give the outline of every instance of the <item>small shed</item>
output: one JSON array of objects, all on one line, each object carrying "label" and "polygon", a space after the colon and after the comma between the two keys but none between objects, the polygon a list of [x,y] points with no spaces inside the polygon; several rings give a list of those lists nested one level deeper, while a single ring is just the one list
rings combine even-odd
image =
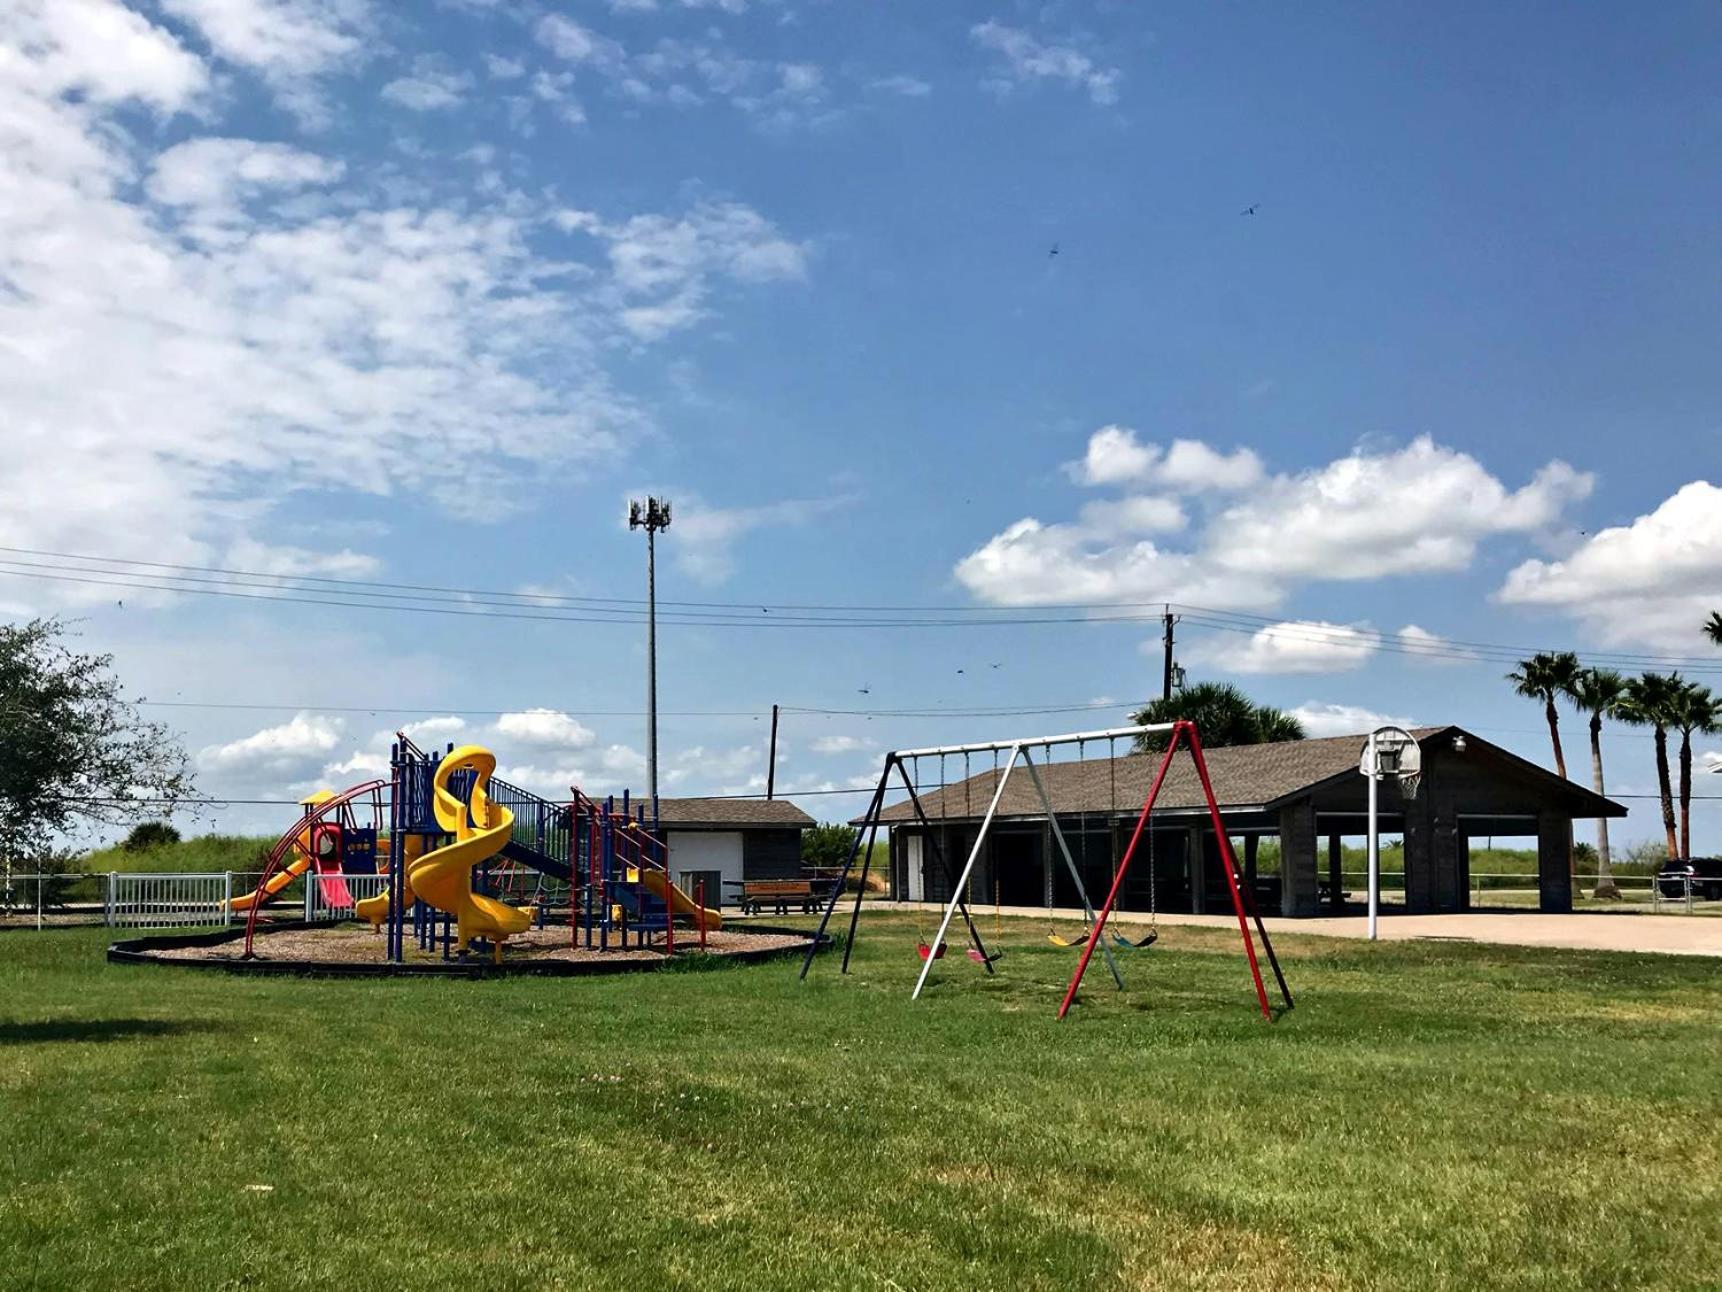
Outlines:
[{"label": "small shed", "polygon": [[[1421,727],[1412,732],[1422,751],[1424,781],[1416,797],[1407,802],[1393,783],[1381,784],[1378,809],[1381,834],[1403,839],[1402,849],[1383,854],[1383,870],[1402,874],[1405,910],[1416,913],[1460,911],[1470,907],[1469,840],[1482,837],[1535,839],[1540,910],[1570,911],[1573,821],[1626,815],[1625,808],[1454,725]],[[1343,873],[1341,839],[1367,830],[1367,782],[1359,770],[1365,734],[1205,750],[1211,780],[1241,866],[1264,911],[1304,917],[1343,909],[1357,878]],[[1229,907],[1218,848],[1193,763],[1181,750],[1171,767],[1119,902],[1121,909],[1201,912]],[[1160,761],[1159,753],[1041,765],[1048,793],[1087,890],[1097,905],[1108,888]],[[911,900],[948,901],[948,873],[960,871],[997,783],[992,769],[920,796],[929,821],[923,827],[906,800],[886,807],[881,818],[890,828],[893,891]],[[968,894],[974,904],[1079,906],[1073,882],[1054,849],[1050,825],[1029,777],[1011,776]],[[1278,844],[1270,864],[1257,865],[1263,839]]]},{"label": "small shed", "polygon": [[816,821],[793,803],[782,799],[659,798],[658,823],[666,842],[671,873],[686,892],[693,892],[696,881],[703,881],[709,904],[715,908],[735,903],[743,880],[793,879],[801,876],[801,833]]}]

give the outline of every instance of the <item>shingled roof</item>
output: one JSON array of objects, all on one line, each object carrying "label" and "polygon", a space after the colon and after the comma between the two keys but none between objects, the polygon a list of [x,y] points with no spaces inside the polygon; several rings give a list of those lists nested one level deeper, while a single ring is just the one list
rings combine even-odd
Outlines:
[{"label": "shingled roof", "polygon": [[[1327,781],[1357,772],[1367,735],[1361,734],[1257,745],[1222,747],[1203,751],[1220,808],[1235,811],[1273,809]],[[1057,813],[1106,813],[1134,817],[1145,799],[1162,757],[1158,753],[1045,764],[1031,745],[1030,750]],[[920,799],[931,820],[980,819],[984,814],[998,781],[992,768],[938,790],[924,787],[937,781],[936,758],[922,762]],[[1181,753],[1170,765],[1155,811],[1191,810],[1206,806],[1192,760]],[[1624,809],[1466,732],[1467,741],[1517,766],[1518,771],[1555,780],[1561,791],[1581,797],[1580,807],[1596,807],[1595,815],[1624,815]],[[1045,814],[1032,780],[1019,769],[1009,777],[999,809],[1000,818],[1040,818]],[[914,810],[906,798],[883,809],[881,820],[887,824],[914,821]],[[1460,732],[1455,726],[1413,728],[1411,734],[1422,744],[1435,735]],[[960,772],[960,757],[946,760],[947,772]]]},{"label": "shingled roof", "polygon": [[658,799],[658,819],[660,826],[674,828],[744,829],[749,828],[786,828],[802,829],[814,826],[815,820],[793,803],[782,799],[672,798]]}]

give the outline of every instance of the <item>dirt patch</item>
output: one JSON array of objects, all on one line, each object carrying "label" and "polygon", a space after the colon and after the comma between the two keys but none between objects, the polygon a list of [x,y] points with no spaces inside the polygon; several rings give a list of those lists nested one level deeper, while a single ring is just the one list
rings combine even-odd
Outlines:
[{"label": "dirt patch", "polygon": [[[385,937],[357,924],[337,924],[326,927],[259,931],[254,946],[258,961],[334,964],[383,964],[387,958]],[[650,948],[586,950],[582,933],[579,946],[570,946],[570,930],[565,926],[531,930],[509,938],[503,945],[503,963],[557,962],[576,964],[664,961],[662,941]],[[706,952],[717,957],[806,946],[806,937],[793,934],[726,930],[708,933]],[[243,937],[213,945],[151,948],[152,959],[195,961],[239,961],[244,955]],[[405,954],[407,964],[444,964],[441,950],[423,951],[409,941]],[[678,930],[677,955],[697,950],[697,935]],[[488,949],[471,953],[469,959],[489,961]]]}]

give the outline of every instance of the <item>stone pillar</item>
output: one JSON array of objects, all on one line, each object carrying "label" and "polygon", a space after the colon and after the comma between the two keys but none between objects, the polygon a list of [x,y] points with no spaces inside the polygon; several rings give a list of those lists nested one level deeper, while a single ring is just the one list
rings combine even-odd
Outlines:
[{"label": "stone pillar", "polygon": [[[1426,782],[1415,799],[1398,804],[1403,810],[1402,852],[1404,875],[1404,910],[1411,914],[1427,914],[1436,912],[1436,876],[1437,868],[1433,815],[1430,808],[1429,787]],[[1400,798],[1400,792],[1395,781],[1390,778],[1382,781],[1383,815],[1390,809],[1389,797]],[[1383,853],[1383,870],[1388,869],[1387,856]]]},{"label": "stone pillar", "polygon": [[1281,854],[1281,914],[1287,916],[1311,916],[1319,913],[1315,812],[1312,800],[1305,799],[1281,808],[1279,830]]},{"label": "stone pillar", "polygon": [[1336,911],[1342,909],[1344,888],[1343,875],[1343,857],[1342,836],[1337,833],[1330,833],[1328,837],[1328,867],[1331,901]]},{"label": "stone pillar", "polygon": [[1469,847],[1470,839],[1468,834],[1456,824],[1454,846],[1457,878],[1459,890],[1459,910],[1464,911],[1471,909],[1471,897]]},{"label": "stone pillar", "polygon": [[1204,829],[1199,825],[1187,827],[1186,836],[1186,869],[1190,885],[1192,913],[1205,913],[1207,908],[1206,899],[1206,871],[1203,844]]},{"label": "stone pillar", "polygon": [[1565,913],[1572,911],[1573,889],[1571,875],[1572,853],[1572,832],[1570,819],[1543,812],[1538,818],[1538,864],[1540,897],[1539,910],[1551,913]]}]

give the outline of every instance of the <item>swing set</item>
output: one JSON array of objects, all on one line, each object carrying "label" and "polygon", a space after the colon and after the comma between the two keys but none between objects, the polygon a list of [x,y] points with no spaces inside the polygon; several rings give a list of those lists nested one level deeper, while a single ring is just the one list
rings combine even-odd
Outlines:
[{"label": "swing set", "polygon": [[[1081,949],[1081,957],[1056,1016],[1065,1018],[1098,946],[1117,989],[1123,990],[1123,977],[1112,949],[1145,949],[1157,940],[1157,889],[1149,818],[1176,753],[1185,746],[1197,773],[1213,828],[1261,1014],[1271,1022],[1273,1016],[1255,948],[1258,940],[1287,1010],[1294,1004],[1251,892],[1241,882],[1230,839],[1214,793],[1195,723],[1182,721],[1024,739],[894,751],[885,756],[884,765],[840,878],[827,899],[817,932],[804,957],[799,976],[806,977],[858,857],[863,859],[839,972],[848,974],[875,843],[894,776],[908,796],[907,806],[949,888],[949,898],[931,942],[918,922],[918,954],[922,963],[911,999],[919,999],[935,963],[946,954],[946,934],[959,914],[968,936],[967,956],[992,976],[1001,954],[988,951],[970,910],[974,871],[994,825],[1007,784],[1020,765],[1027,774],[1087,919],[1081,935],[1067,939],[1051,931],[1047,937],[1057,946]],[[1039,769],[1051,761],[1054,747],[1075,745],[1081,758],[1089,742],[1106,741],[1110,753],[1118,740],[1169,732],[1170,738],[1102,907],[1096,913]],[[945,767],[947,758],[961,756],[964,761],[964,814],[972,820],[970,756],[991,753],[994,765],[993,792],[960,873],[951,873]],[[1106,928],[1145,832],[1148,838],[1151,925],[1146,935],[1134,940]],[[921,799],[919,769],[921,759],[939,760],[939,820],[936,828]],[[1108,762],[1112,809],[1116,810],[1116,762]],[[1081,831],[1077,847],[1086,863],[1087,829]],[[998,881],[995,867],[995,932],[998,919]],[[1192,872],[1201,883],[1200,858]]]}]

